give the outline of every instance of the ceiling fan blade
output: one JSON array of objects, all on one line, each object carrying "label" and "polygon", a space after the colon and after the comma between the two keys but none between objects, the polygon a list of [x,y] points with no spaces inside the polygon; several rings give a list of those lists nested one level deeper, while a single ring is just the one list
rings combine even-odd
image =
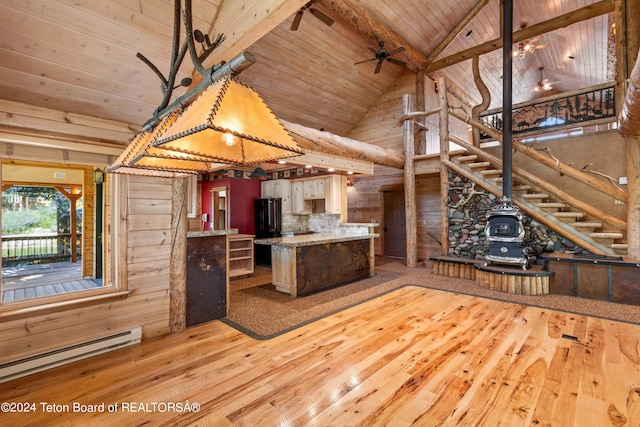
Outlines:
[{"label": "ceiling fan blade", "polygon": [[405,47],[401,46],[399,47],[394,49],[388,52],[389,55],[392,55],[405,51]]},{"label": "ceiling fan blade", "polygon": [[546,48],[549,46],[546,44],[539,44],[541,45],[536,45],[532,48],[535,49],[541,49]]},{"label": "ceiling fan blade", "polygon": [[304,13],[304,10],[300,9],[296,14],[296,16],[295,16],[290,29],[292,31],[296,31],[298,28],[301,20]]},{"label": "ceiling fan blade", "polygon": [[374,48],[371,46],[367,46],[368,49],[375,55],[379,54],[378,53],[378,50]]},{"label": "ceiling fan blade", "polygon": [[370,58],[372,59],[362,60],[364,61],[355,62],[354,65],[357,65],[362,63],[369,62],[375,60],[377,60],[377,58]]},{"label": "ceiling fan blade", "polygon": [[406,62],[402,61],[393,58],[389,58],[388,56],[387,61],[388,61],[394,64],[399,66],[404,67],[406,66]]},{"label": "ceiling fan blade", "polygon": [[315,8],[311,7],[309,10],[311,14],[312,14],[317,18],[327,25],[330,26],[334,23],[334,20],[322,12]]},{"label": "ceiling fan blade", "polygon": [[383,61],[381,59],[377,64],[376,68],[374,72],[374,74],[376,74],[380,73],[382,66]]}]

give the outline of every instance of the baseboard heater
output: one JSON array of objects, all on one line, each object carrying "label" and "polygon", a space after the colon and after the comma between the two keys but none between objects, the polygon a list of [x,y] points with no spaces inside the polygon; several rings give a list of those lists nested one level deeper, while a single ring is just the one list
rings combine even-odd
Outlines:
[{"label": "baseboard heater", "polygon": [[96,355],[127,346],[139,343],[141,340],[141,327],[137,327],[130,330],[99,338],[32,356],[4,363],[0,365],[0,383],[5,382],[49,369]]}]

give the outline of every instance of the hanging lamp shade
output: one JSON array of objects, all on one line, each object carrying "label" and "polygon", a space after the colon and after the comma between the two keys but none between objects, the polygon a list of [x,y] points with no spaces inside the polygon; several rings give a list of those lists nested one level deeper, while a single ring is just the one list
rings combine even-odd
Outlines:
[{"label": "hanging lamp shade", "polygon": [[152,147],[188,154],[198,159],[205,158],[215,162],[243,165],[275,160],[299,155],[304,153],[254,89],[228,76],[215,82],[204,90],[165,131],[157,140],[151,143]]},{"label": "hanging lamp shade", "polygon": [[106,172],[165,177],[176,177],[199,173],[206,173],[211,171],[228,167],[227,164],[214,163],[209,159],[201,158],[183,153],[152,147],[151,143],[173,123],[180,114],[173,111],[152,130],[142,132],[135,137],[111,166],[107,168]]}]

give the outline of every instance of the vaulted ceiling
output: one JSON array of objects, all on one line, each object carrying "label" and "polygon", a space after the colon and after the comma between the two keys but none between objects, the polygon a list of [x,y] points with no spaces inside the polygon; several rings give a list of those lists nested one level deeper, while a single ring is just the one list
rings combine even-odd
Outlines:
[{"label": "vaulted ceiling", "polygon": [[[331,27],[306,10],[296,31],[290,31],[295,14],[307,1],[300,0],[193,0],[194,27],[214,37],[222,31],[227,39],[212,53],[209,62],[226,59],[246,49],[258,60],[240,75],[240,80],[254,87],[278,116],[285,120],[345,136],[403,72],[415,72],[414,60],[420,57],[431,60],[423,65],[428,76],[445,76],[474,103],[481,102],[473,80],[470,59],[447,62],[451,58],[464,58],[468,49],[479,48],[481,74],[492,94],[492,108],[502,103],[502,50],[491,46],[500,38],[501,0],[325,0],[311,5],[336,21]],[[160,79],[135,54],[142,53],[164,73],[168,72],[173,28],[173,0],[3,0],[0,4],[0,98],[70,112],[95,116],[139,126],[149,119],[161,100]],[[541,77],[539,68],[544,67],[544,77],[553,82],[554,91],[569,91],[610,81],[615,60],[612,56],[612,15],[606,13],[531,37],[538,48],[522,57],[513,57],[514,104],[541,96],[534,89]],[[525,28],[546,28],[543,23],[572,12],[599,5],[613,10],[613,1],[577,0],[516,0],[514,6],[513,31]],[[394,56],[410,65],[404,67],[385,61],[379,73],[374,73],[376,61],[353,65],[374,56],[369,47],[378,48],[372,34],[388,35],[386,48],[390,50],[402,45],[407,50]],[[192,75],[191,62],[186,58],[180,77]],[[464,25],[465,17],[474,13],[472,20]]]}]

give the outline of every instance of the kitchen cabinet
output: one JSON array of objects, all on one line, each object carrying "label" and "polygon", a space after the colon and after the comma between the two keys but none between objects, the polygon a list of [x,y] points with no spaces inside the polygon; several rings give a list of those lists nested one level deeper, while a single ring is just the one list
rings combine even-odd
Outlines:
[{"label": "kitchen cabinet", "polygon": [[313,178],[311,179],[307,179],[303,181],[303,198],[306,200],[325,199],[325,178]]},{"label": "kitchen cabinet", "polygon": [[245,234],[233,234],[229,236],[229,247],[228,251],[229,263],[229,277],[235,277],[245,275],[249,275],[254,273],[254,236]]},{"label": "kitchen cabinet", "polygon": [[261,181],[261,198],[282,198],[282,213],[291,213],[292,211],[291,183],[289,180],[282,179]]},{"label": "kitchen cabinet", "polygon": [[311,204],[304,199],[303,189],[303,185],[304,181],[300,180],[294,180],[291,185],[291,195],[292,213],[299,214],[309,214],[312,212],[312,208]]},{"label": "kitchen cabinet", "polygon": [[325,180],[325,209],[326,213],[335,214],[341,214],[346,219],[347,196],[346,195],[346,177],[339,175],[331,175],[324,178]]}]

